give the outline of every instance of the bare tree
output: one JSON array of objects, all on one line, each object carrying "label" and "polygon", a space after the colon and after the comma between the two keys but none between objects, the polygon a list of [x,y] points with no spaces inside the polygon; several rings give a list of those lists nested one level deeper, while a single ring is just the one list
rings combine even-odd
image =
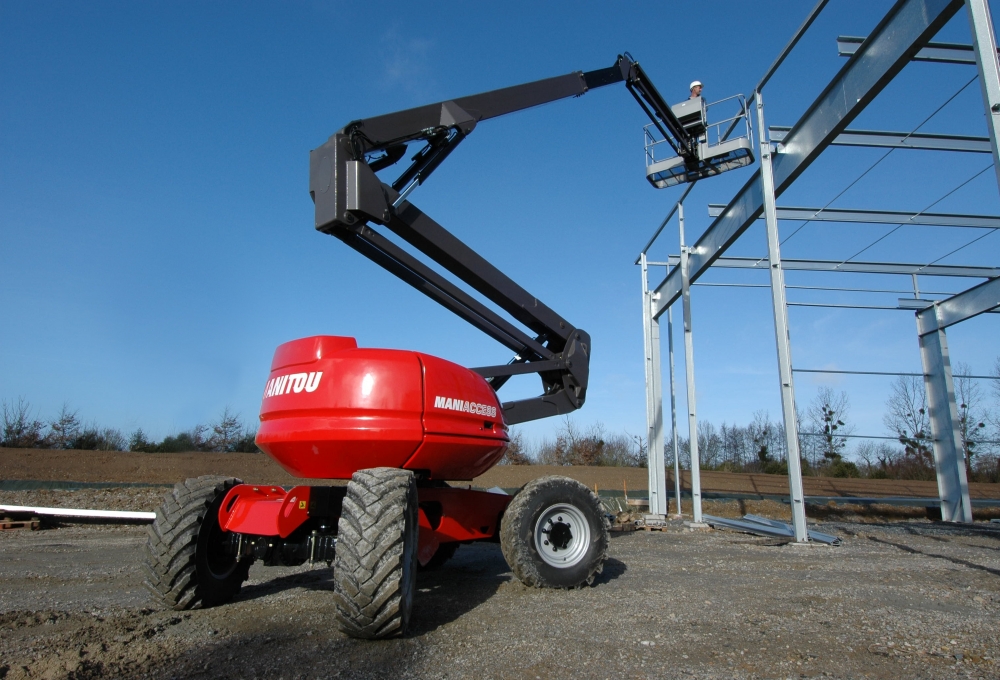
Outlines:
[{"label": "bare tree", "polygon": [[217,422],[211,426],[211,435],[204,443],[204,448],[211,451],[228,452],[233,451],[243,435],[244,429],[240,414],[232,412],[226,405]]},{"label": "bare tree", "polygon": [[993,433],[991,437],[994,441],[1000,441],[1000,356],[998,356],[995,361],[992,372],[992,374],[996,379],[991,381],[995,407],[992,412]]},{"label": "bare tree", "polygon": [[865,440],[858,445],[855,451],[855,455],[860,464],[860,471],[869,478],[888,478],[890,469],[894,467],[902,454],[885,441],[875,441]]},{"label": "bare tree", "polygon": [[995,398],[1000,402],[1000,356],[998,356],[994,362],[993,371],[993,376],[998,379],[992,382],[993,393]]},{"label": "bare tree", "polygon": [[923,380],[915,376],[898,376],[891,386],[891,394],[886,403],[886,412],[883,418],[883,422],[889,430],[893,432],[908,451],[918,452],[930,454],[930,430]]},{"label": "bare tree", "polygon": [[980,441],[985,438],[987,425],[991,415],[985,401],[982,387],[979,382],[966,376],[971,375],[971,367],[962,361],[954,365],[954,382],[959,418],[959,426],[963,444],[968,476],[972,477],[974,465],[974,458],[977,454],[989,452],[989,446]]},{"label": "bare tree", "polygon": [[[850,405],[849,397],[845,391],[836,392],[832,388],[824,386],[819,389],[807,412],[811,431],[821,436],[814,437],[820,442],[818,453],[822,455],[822,463],[831,464],[839,462],[846,451],[847,441],[845,435],[853,433],[853,427],[848,424]],[[820,463],[819,456],[814,463]]]},{"label": "bare tree", "polygon": [[81,425],[77,411],[71,411],[67,404],[63,404],[57,418],[49,423],[49,431],[45,439],[48,448],[65,449],[73,448],[73,443],[80,436]]},{"label": "bare tree", "polygon": [[2,402],[2,439],[0,445],[12,448],[37,448],[46,446],[42,432],[46,426],[31,414],[30,404],[23,397],[19,397],[17,402]]},{"label": "bare tree", "polygon": [[511,434],[508,447],[504,455],[498,463],[500,465],[528,465],[532,464],[532,459],[524,440],[522,431],[516,431]]},{"label": "bare tree", "polygon": [[539,448],[536,459],[539,464],[560,465],[627,466],[638,467],[645,466],[647,459],[646,448],[642,439],[625,433],[608,433],[604,425],[599,422],[591,425],[584,431],[568,416],[563,422],[554,441],[545,441]]}]

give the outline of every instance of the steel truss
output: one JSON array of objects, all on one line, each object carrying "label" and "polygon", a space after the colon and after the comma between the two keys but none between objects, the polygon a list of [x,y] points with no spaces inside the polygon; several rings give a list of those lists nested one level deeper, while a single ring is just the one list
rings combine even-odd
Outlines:
[{"label": "steel truss", "polygon": [[[972,521],[971,509],[945,328],[976,315],[1000,309],[1000,268],[902,263],[782,259],[777,224],[781,219],[995,229],[1000,228],[1000,216],[966,215],[940,213],[777,207],[776,200],[826,148],[833,145],[923,149],[992,154],[1000,185],[1000,153],[997,146],[997,128],[1000,123],[1000,69],[987,0],[899,0],[866,39],[839,38],[840,53],[851,58],[793,127],[766,127],[761,89],[827,3],[820,0],[758,85],[750,100],[756,105],[760,167],[726,206],[709,206],[714,221],[691,247],[684,244],[683,223],[685,192],[643,250],[637,263],[642,264],[647,381],[647,414],[649,423],[651,512],[654,493],[654,465],[662,478],[662,458],[654,457],[654,445],[662,449],[662,400],[659,379],[650,373],[658,364],[659,318],[679,299],[683,301],[685,352],[691,450],[693,516],[696,522],[702,519],[698,464],[690,288],[711,266],[765,270],[769,271],[788,463],[794,539],[799,542],[808,542],[795,410],[793,370],[787,312],[785,270],[912,275],[916,300],[901,300],[897,309],[915,309],[926,393],[929,402],[942,517],[946,521]],[[990,138],[963,136],[852,130],[847,127],[910,61],[918,60],[978,65]],[[916,285],[917,275],[984,278],[988,281],[942,301],[920,300]],[[765,219],[769,255],[763,259],[724,257],[725,252],[757,219]],[[681,252],[661,263],[647,260],[647,252],[675,213],[680,220]],[[975,44],[964,46],[929,42],[939,30],[965,5]],[[667,275],[656,287],[649,285],[649,267],[666,265]],[[678,458],[674,420],[674,457]],[[670,381],[673,386],[673,365],[670,361]]]}]

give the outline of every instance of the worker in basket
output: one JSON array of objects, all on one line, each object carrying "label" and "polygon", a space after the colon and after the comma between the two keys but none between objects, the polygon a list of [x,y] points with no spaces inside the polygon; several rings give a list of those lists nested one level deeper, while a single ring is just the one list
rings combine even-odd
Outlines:
[{"label": "worker in basket", "polygon": [[689,85],[690,91],[690,100],[701,96],[702,93],[703,85],[700,81],[696,80]]}]

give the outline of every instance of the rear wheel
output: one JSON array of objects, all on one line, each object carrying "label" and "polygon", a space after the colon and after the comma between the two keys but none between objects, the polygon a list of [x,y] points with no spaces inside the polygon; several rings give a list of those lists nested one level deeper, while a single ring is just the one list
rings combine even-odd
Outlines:
[{"label": "rear wheel", "polygon": [[608,526],[600,503],[595,494],[583,484],[565,477],[547,476],[529,482],[514,497],[503,516],[500,535],[503,554],[515,575],[526,585],[537,587],[571,588],[591,584],[597,574],[602,571],[609,541]]},{"label": "rear wheel", "polygon": [[404,633],[409,622],[414,594],[417,563],[418,523],[417,486],[412,472],[394,468],[374,468],[356,472],[348,486],[338,526],[338,539],[334,567],[334,592],[339,626],[344,633],[357,638],[376,639]]},{"label": "rear wheel", "polygon": [[219,507],[226,493],[242,480],[213,476],[202,476],[177,484],[156,513],[156,518],[147,531],[148,538],[143,566],[146,573],[145,586],[166,605],[177,610],[193,609],[223,604],[239,593],[242,584],[247,578],[252,559],[238,560],[225,550],[225,535],[218,523]]}]

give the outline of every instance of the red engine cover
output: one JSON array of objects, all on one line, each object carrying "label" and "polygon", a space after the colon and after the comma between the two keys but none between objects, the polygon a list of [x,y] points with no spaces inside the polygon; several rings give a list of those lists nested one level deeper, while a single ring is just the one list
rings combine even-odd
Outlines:
[{"label": "red engine cover", "polygon": [[276,349],[262,403],[257,444],[291,474],[302,478],[347,479],[359,469],[384,466],[428,471],[432,479],[468,480],[483,473],[504,455],[509,439],[501,408],[494,392],[482,377],[468,369],[438,358],[410,351],[358,348],[353,337],[315,336],[283,344]]}]

